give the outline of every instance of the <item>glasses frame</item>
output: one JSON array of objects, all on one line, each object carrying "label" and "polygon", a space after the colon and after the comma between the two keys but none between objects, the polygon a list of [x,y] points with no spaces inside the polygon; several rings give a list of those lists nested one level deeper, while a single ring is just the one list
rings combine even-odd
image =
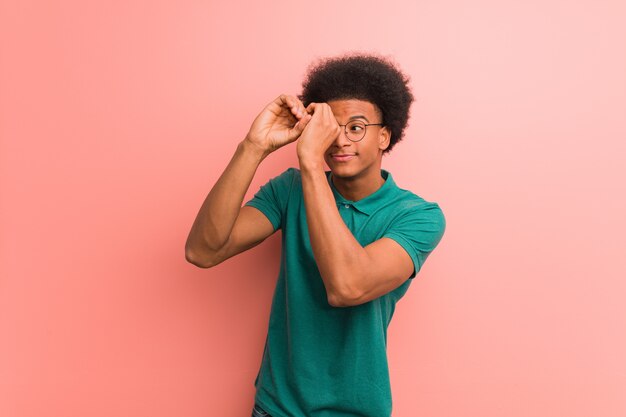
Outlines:
[{"label": "glasses frame", "polygon": [[[363,123],[362,121],[358,120],[353,120],[345,124],[339,124],[339,126],[343,127],[344,133],[347,139],[352,142],[354,143],[362,141],[365,136],[367,132],[367,127],[372,125],[377,126],[384,126],[384,124],[382,123]],[[359,123],[365,126],[364,129],[363,134],[361,138],[357,140],[352,140],[348,135],[347,126],[353,123]]]}]

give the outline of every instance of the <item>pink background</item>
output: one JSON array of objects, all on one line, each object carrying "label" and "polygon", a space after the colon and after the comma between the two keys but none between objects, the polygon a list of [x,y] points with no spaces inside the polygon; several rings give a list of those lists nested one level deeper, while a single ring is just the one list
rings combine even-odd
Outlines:
[{"label": "pink background", "polygon": [[[184,261],[184,243],[198,208],[260,109],[281,92],[298,94],[303,73],[312,59],[356,49],[392,55],[411,77],[416,98],[406,139],[382,162],[400,185],[440,204],[447,217],[446,235],[402,300],[389,329],[389,353],[395,417],[483,416],[623,417],[626,413],[626,202],[624,182],[626,147],[626,8],[622,1],[521,1],[287,2],[115,1],[111,2],[2,0],[0,12],[0,413],[2,417],[77,416],[249,416],[278,266],[279,235],[250,251],[211,270],[201,270]],[[258,172],[249,195],[268,179],[297,162],[293,145],[269,157]]]}]

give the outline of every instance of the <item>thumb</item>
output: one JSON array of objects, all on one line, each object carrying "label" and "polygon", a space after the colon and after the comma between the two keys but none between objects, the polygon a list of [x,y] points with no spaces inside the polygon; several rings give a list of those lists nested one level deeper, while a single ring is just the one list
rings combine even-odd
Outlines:
[{"label": "thumb", "polygon": [[312,117],[310,114],[305,114],[305,116],[300,119],[294,126],[290,131],[289,138],[290,140],[294,140],[298,138],[304,130],[310,121]]}]

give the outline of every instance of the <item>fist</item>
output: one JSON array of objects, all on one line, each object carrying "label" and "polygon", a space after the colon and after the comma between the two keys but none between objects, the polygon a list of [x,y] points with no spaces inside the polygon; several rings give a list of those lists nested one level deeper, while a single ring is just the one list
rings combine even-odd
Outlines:
[{"label": "fist", "polygon": [[298,156],[301,160],[304,158],[319,158],[323,159],[325,152],[337,138],[341,132],[341,128],[338,124],[330,106],[326,103],[311,103],[305,110],[312,115],[302,133],[298,142],[297,149]]},{"label": "fist", "polygon": [[266,153],[270,153],[281,147],[298,139],[309,121],[311,117],[307,112],[302,103],[296,96],[282,94],[265,107],[253,122],[247,135],[246,140],[260,148]]}]

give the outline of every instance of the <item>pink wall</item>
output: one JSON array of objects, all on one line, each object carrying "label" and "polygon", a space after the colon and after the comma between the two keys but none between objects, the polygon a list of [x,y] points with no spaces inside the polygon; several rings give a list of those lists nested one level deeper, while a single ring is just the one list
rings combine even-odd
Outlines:
[{"label": "pink wall", "polygon": [[[625,254],[626,56],[624,50],[626,8],[621,1],[522,1],[286,2],[116,1],[110,2],[2,0],[0,20],[0,417],[77,416],[249,416],[277,269],[278,237],[209,271],[184,262],[184,242],[198,208],[259,110],[279,93],[298,93],[306,65],[316,57],[360,49],[393,55],[411,77],[416,99],[406,139],[384,162],[400,185],[440,204],[448,218],[446,235],[400,304],[388,334],[395,417],[502,416],[620,417],[626,415],[626,258]],[[270,157],[259,170],[250,194],[270,177],[297,163],[293,146]]]}]

